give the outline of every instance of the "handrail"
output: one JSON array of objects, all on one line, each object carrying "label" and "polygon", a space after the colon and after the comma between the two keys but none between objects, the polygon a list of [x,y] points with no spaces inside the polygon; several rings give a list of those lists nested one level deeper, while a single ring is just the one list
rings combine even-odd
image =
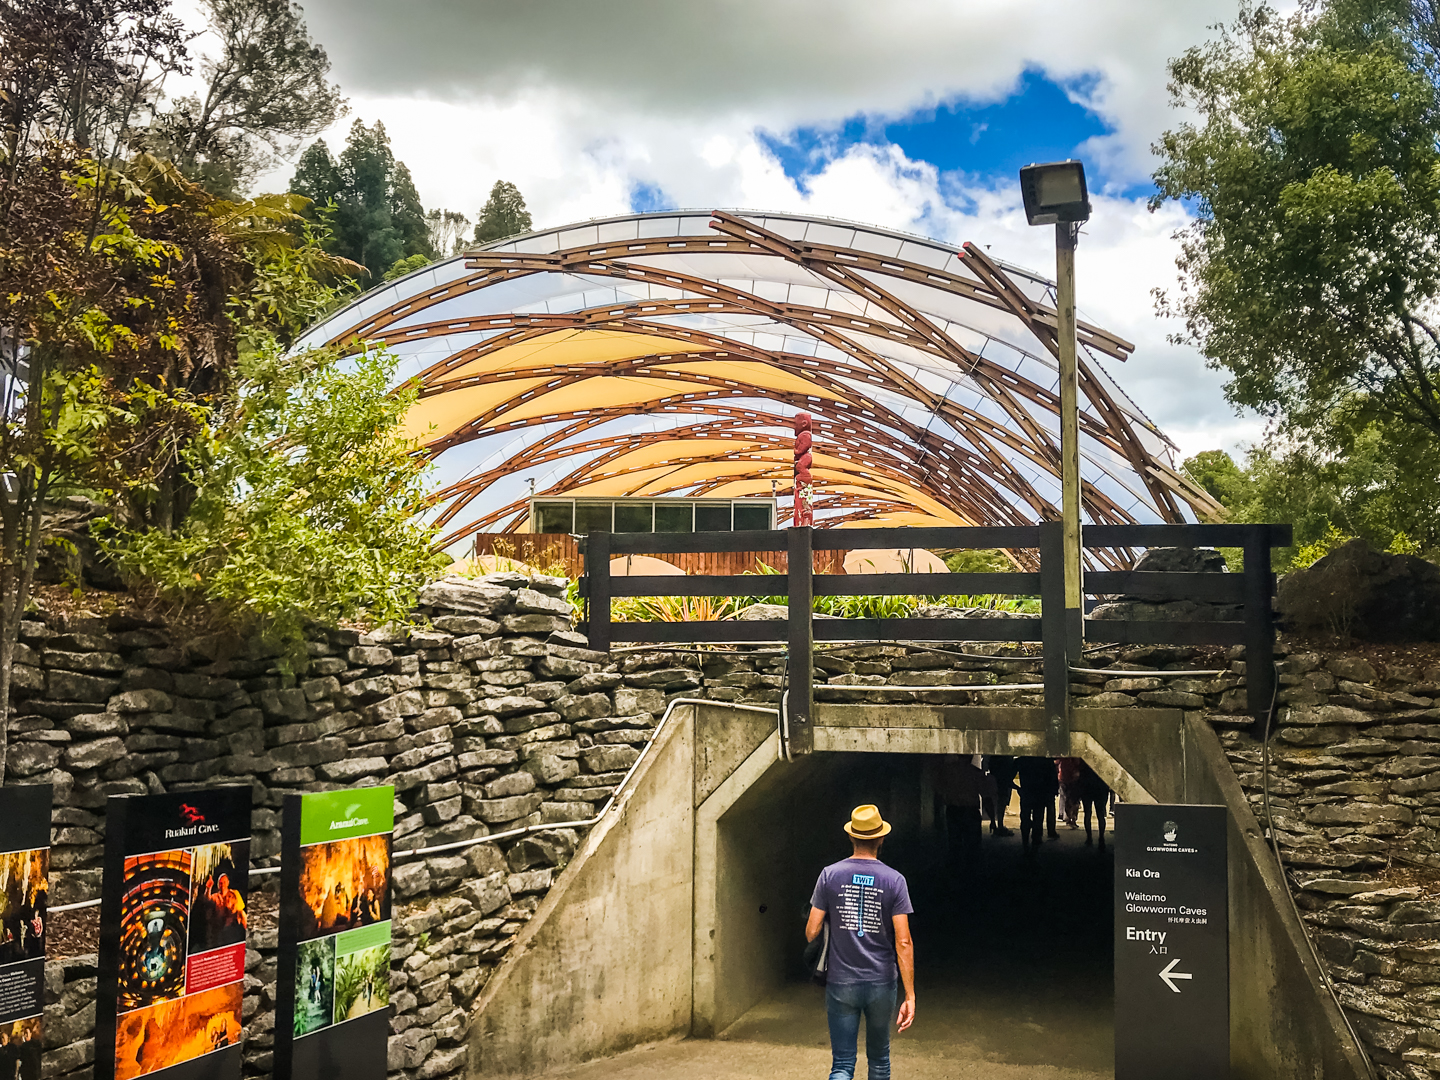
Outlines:
[{"label": "handrail", "polygon": [[[734,703],[719,703],[708,699],[679,697],[671,700],[637,757],[595,816],[578,821],[544,823],[441,845],[415,849],[403,849],[393,852],[392,861],[470,848],[536,832],[561,828],[588,828],[600,822],[611,811],[664,729],[678,705],[686,704],[721,705],[726,708],[779,715],[777,709]],[[75,903],[51,907],[47,910],[52,914],[99,906],[103,900],[97,898]],[[267,866],[249,868],[248,877],[266,876],[280,872],[282,865],[278,862]]]}]

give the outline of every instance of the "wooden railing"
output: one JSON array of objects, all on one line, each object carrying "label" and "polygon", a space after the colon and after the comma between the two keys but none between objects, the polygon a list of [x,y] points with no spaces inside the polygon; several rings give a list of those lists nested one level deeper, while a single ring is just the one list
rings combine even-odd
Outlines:
[{"label": "wooden railing", "polygon": [[[790,659],[786,698],[790,745],[804,752],[813,708],[812,662],[814,641],[1013,641],[1042,643],[1046,707],[1052,746],[1068,745],[1070,667],[1079,665],[1081,643],[1069,641],[1064,619],[1063,532],[1059,521],[1034,526],[829,530],[804,527],[773,531],[662,535],[595,532],[586,537],[581,594],[587,604],[583,626],[593,649],[607,652],[616,642],[691,643],[787,642]],[[1195,600],[1243,606],[1243,620],[1084,620],[1084,638],[1119,644],[1242,645],[1246,646],[1248,711],[1259,722],[1269,713],[1275,694],[1272,548],[1291,544],[1289,525],[1089,525],[1082,534],[1085,548],[1234,547],[1244,550],[1242,574],[1121,571],[1086,571],[1083,587],[1087,595],[1119,595],[1156,600]],[[745,596],[778,591],[779,577],[756,579],[754,575],[614,576],[609,560],[623,554],[701,554],[735,551],[785,553],[786,621],[613,622],[611,599],[628,596]],[[814,596],[975,594],[1040,595],[1041,615],[996,619],[813,619]],[[815,573],[817,553],[914,547],[957,549],[1034,549],[1038,552],[1039,572],[858,574]]]}]

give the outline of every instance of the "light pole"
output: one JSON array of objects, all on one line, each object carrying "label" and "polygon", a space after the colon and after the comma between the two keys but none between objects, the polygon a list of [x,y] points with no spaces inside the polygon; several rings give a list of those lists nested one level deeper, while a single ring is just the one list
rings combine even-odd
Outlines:
[{"label": "light pole", "polygon": [[1021,189],[1029,225],[1055,224],[1056,243],[1057,323],[1056,329],[1059,370],[1062,512],[1064,543],[1064,610],[1068,663],[1078,661],[1083,647],[1083,616],[1081,534],[1081,482],[1078,437],[1078,389],[1075,298],[1075,247],[1080,225],[1089,219],[1091,210],[1082,162],[1072,161],[1030,165],[1020,170]]}]

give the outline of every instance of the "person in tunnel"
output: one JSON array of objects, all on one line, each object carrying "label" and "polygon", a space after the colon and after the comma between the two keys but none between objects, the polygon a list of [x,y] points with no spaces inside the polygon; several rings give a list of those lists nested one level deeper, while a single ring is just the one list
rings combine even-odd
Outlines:
[{"label": "person in tunnel", "polygon": [[941,760],[939,770],[939,791],[946,805],[946,823],[951,870],[969,873],[975,870],[980,861],[982,832],[981,821],[981,784],[983,777],[977,756],[946,754]]},{"label": "person in tunnel", "polygon": [[1020,788],[1020,810],[1022,847],[1025,855],[1030,855],[1037,850],[1042,841],[1047,809],[1053,816],[1057,781],[1056,765],[1054,759],[1039,757],[1020,757],[1016,762]]},{"label": "person in tunnel", "polygon": [[[862,1017],[866,1028],[866,1052],[869,1080],[890,1080],[890,1023],[896,1018],[898,1032],[906,1031],[915,1015],[914,952],[908,918],[913,911],[905,876],[879,860],[884,837],[892,831],[874,804],[856,807],[844,829],[853,844],[851,857],[825,867],[816,882],[806,929],[807,942],[817,939],[828,916],[830,923],[830,946],[826,984],[827,1017],[832,1049],[832,1068],[828,1080],[853,1080],[858,1058],[858,1035]],[[896,1014],[897,977],[905,997]]]},{"label": "person in tunnel", "polygon": [[1014,834],[1003,823],[1008,810],[1015,779],[1015,759],[1008,755],[988,755],[984,761],[984,766],[994,785],[995,795],[992,804],[990,819],[990,832],[995,836],[1006,837]]}]

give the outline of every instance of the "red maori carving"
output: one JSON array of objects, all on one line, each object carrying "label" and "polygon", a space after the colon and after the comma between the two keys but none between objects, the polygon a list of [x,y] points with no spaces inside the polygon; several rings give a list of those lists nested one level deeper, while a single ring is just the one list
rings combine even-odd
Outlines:
[{"label": "red maori carving", "polygon": [[811,470],[812,462],[812,418],[808,412],[800,412],[795,416],[794,423],[795,438],[794,453],[793,524],[797,527],[813,525],[814,494]]}]

